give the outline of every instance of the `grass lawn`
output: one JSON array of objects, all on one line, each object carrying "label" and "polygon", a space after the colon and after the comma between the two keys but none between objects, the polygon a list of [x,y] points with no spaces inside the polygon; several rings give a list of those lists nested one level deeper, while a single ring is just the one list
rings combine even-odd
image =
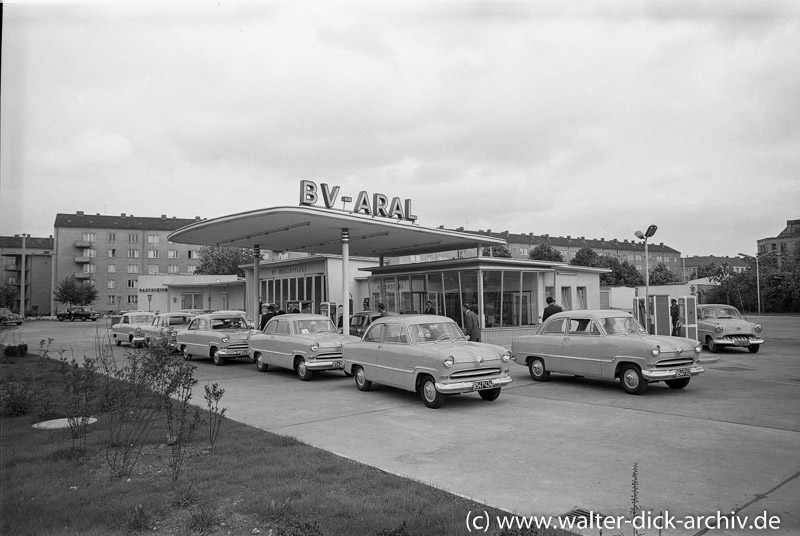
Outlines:
[{"label": "grass lawn", "polygon": [[[431,487],[368,467],[288,438],[224,419],[212,448],[208,431],[209,411],[203,410],[200,425],[186,447],[183,475],[173,482],[171,447],[166,443],[167,427],[161,415],[143,441],[143,448],[131,473],[121,477],[112,475],[109,462],[110,416],[98,410],[96,423],[89,425],[84,445],[75,443],[69,428],[36,429],[33,423],[67,416],[64,377],[59,360],[29,355],[25,357],[0,357],[0,383],[3,415],[0,424],[0,535],[45,535],[202,534],[215,535],[346,535],[350,536],[467,535],[466,517],[470,511],[499,515],[504,513]],[[523,535],[559,535],[568,533],[552,530],[500,531],[493,527],[488,534]]]}]

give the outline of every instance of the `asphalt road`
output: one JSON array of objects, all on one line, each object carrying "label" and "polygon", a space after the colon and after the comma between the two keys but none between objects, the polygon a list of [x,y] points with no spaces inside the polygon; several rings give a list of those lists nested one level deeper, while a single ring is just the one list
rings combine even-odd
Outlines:
[{"label": "asphalt road", "polygon": [[[216,382],[226,390],[221,403],[230,418],[276,433],[291,436],[310,444],[399,475],[406,476],[501,509],[525,515],[559,515],[577,508],[597,514],[627,517],[618,528],[605,527],[604,534],[634,533],[630,513],[633,465],[638,464],[638,501],[653,523],[664,523],[655,517],[664,511],[673,518],[663,535],[702,535],[800,534],[800,316],[749,317],[763,324],[766,343],[756,355],[739,348],[720,352],[718,362],[705,365],[706,371],[681,392],[656,383],[642,396],[625,395],[618,383],[554,375],[545,383],[532,382],[526,368],[512,363],[513,382],[495,402],[485,402],[476,395],[451,396],[440,410],[429,410],[416,395],[376,385],[371,392],[358,392],[352,379],[337,373],[322,373],[309,382],[300,382],[290,370],[260,373],[248,359],[216,367],[208,360],[198,360],[196,376],[200,381],[195,399],[203,404],[203,385]],[[51,339],[50,356],[80,357],[97,353],[98,340],[107,340],[107,320],[92,323],[29,322],[3,336],[7,342],[26,342],[33,352],[42,340]],[[777,529],[755,530],[765,518]],[[127,349],[114,347],[112,352],[120,358]],[[659,534],[654,525],[639,532]],[[583,534],[599,534],[598,530],[582,530]],[[729,528],[744,522],[746,529]]]}]

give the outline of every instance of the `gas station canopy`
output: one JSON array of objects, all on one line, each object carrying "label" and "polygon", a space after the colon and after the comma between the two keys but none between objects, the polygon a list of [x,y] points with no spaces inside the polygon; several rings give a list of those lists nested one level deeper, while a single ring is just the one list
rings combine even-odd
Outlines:
[{"label": "gas station canopy", "polygon": [[441,229],[424,228],[408,222],[400,222],[391,219],[310,206],[277,207],[245,212],[193,223],[170,234],[168,240],[172,242],[216,246],[252,248],[257,245],[262,249],[282,252],[287,251],[337,255],[342,253],[343,230],[349,235],[349,254],[362,257],[392,257],[505,245],[504,240],[491,237]]}]

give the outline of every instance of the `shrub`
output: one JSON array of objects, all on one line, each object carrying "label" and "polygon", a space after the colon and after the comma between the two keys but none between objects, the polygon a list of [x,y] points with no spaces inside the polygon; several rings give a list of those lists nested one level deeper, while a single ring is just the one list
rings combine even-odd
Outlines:
[{"label": "shrub", "polygon": [[34,393],[25,383],[17,381],[11,381],[0,386],[0,414],[4,417],[17,417],[27,414],[33,404],[34,397]]}]

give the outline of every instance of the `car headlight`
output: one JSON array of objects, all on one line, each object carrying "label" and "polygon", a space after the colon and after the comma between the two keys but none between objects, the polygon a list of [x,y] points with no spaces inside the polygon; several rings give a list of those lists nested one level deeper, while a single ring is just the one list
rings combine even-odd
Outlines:
[{"label": "car headlight", "polygon": [[511,355],[510,351],[505,351],[501,357],[501,358],[503,362],[509,362],[511,359]]},{"label": "car headlight", "polygon": [[316,352],[319,348],[320,346],[318,342],[315,342],[310,345],[310,349],[312,352]]},{"label": "car headlight", "polygon": [[754,332],[757,333],[761,333],[762,329],[762,327],[760,324],[756,324],[754,327]]},{"label": "car headlight", "polygon": [[338,344],[337,342],[337,350],[341,350],[343,346],[343,343],[339,342]]},{"label": "car headlight", "polygon": [[720,333],[721,333],[725,330],[724,329],[722,325],[717,325],[715,328],[715,332]]},{"label": "car headlight", "polygon": [[455,361],[454,357],[452,356],[448,356],[444,361],[444,365],[449,368],[453,366]]},{"label": "car headlight", "polygon": [[142,334],[142,329],[137,327],[135,330],[135,335],[137,336],[141,336]]},{"label": "car headlight", "polygon": [[694,349],[695,353],[699,355],[701,353],[702,349],[702,343],[699,344],[694,347]]},{"label": "car headlight", "polygon": [[651,354],[655,357],[656,357],[661,353],[660,346],[659,347],[658,345],[651,349]]},{"label": "car headlight", "polygon": [[226,343],[228,343],[230,339],[230,338],[226,336],[221,339],[221,342]]}]

